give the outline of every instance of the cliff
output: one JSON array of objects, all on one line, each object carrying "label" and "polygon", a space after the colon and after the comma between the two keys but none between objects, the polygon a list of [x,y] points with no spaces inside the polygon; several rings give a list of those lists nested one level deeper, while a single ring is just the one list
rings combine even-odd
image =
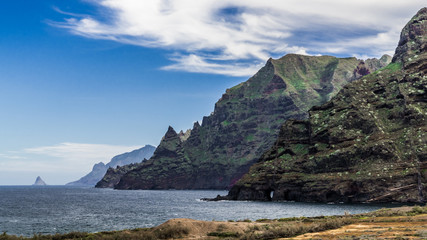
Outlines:
[{"label": "cliff", "polygon": [[427,8],[423,8],[412,18],[402,31],[400,40],[391,64],[384,68],[347,85],[327,103],[309,110],[309,120],[289,120],[281,128],[279,136],[274,144],[259,160],[241,180],[234,185],[225,199],[242,200],[285,200],[315,202],[425,202],[427,194],[427,57],[426,49],[427,28]]},{"label": "cliff", "polygon": [[304,119],[308,117],[307,111],[311,106],[324,103],[339,91],[345,84],[359,78],[363,75],[376,70],[380,67],[387,65],[391,57],[385,56],[379,60],[375,59],[364,61],[353,58],[338,58],[330,56],[305,56],[293,54],[289,54],[279,59],[269,59],[264,67],[248,80],[226,91],[215,105],[214,112],[209,116],[203,118],[202,124],[196,123],[190,131],[177,133],[170,127],[152,158],[125,174],[115,187],[119,189],[224,189],[230,187],[247,172],[249,168],[274,142],[278,135],[280,127],[288,118]]},{"label": "cliff", "polygon": [[[112,188],[116,185],[117,185],[120,180],[122,176],[131,170],[135,169],[138,165],[137,163],[132,163],[134,164],[130,164],[122,166],[118,166],[115,168],[111,168],[111,167],[107,169],[105,175],[103,175],[102,179],[97,182],[95,186],[97,188]],[[143,162],[147,160],[148,159],[142,159]]]},{"label": "cliff", "polygon": [[153,154],[155,147],[150,145],[146,145],[139,149],[134,150],[130,152],[121,154],[116,156],[111,159],[109,163],[105,164],[101,162],[94,165],[92,171],[78,180],[73,182],[68,183],[65,185],[78,186],[95,186],[104,176],[109,168],[115,168],[119,166],[122,166],[134,163],[138,163],[146,159],[150,158]]}]

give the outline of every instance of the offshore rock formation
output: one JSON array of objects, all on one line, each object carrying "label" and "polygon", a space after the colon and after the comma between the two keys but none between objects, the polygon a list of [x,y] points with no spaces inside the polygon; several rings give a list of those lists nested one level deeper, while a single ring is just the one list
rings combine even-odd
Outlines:
[{"label": "offshore rock formation", "polygon": [[[140,164],[125,174],[114,188],[123,189],[224,189],[231,186],[247,172],[249,168],[274,142],[278,135],[280,127],[288,118],[304,119],[308,117],[307,111],[312,106],[324,103],[334,95],[346,84],[360,77],[367,72],[373,72],[379,68],[387,65],[391,57],[385,56],[380,59],[373,59],[362,61],[355,58],[338,58],[330,56],[306,56],[290,54],[276,60],[270,58],[264,67],[247,81],[227,90],[216,104],[214,112],[209,117],[204,117],[201,126],[197,121],[191,131],[176,133],[174,129],[170,127],[151,159]],[[116,174],[112,170],[104,177],[114,179],[108,174]]]},{"label": "offshore rock formation", "polygon": [[139,163],[144,160],[150,158],[153,154],[156,148],[150,145],[146,145],[139,149],[126,153],[121,154],[116,156],[112,158],[110,162],[105,165],[105,164],[101,162],[94,165],[92,171],[83,177],[76,181],[68,183],[65,185],[78,186],[94,186],[103,178],[106,173],[111,167],[112,171],[117,167],[135,163]]},{"label": "offshore rock formation", "polygon": [[334,97],[328,102],[318,107],[313,107],[309,112],[309,120],[288,120],[281,128],[279,136],[273,147],[269,149],[241,180],[234,185],[227,196],[218,199],[249,200],[287,200],[315,202],[425,202],[427,197],[427,21],[427,8],[422,8],[403,29],[392,63],[385,68],[364,77],[347,85]]},{"label": "offshore rock formation", "polygon": [[32,185],[35,186],[46,186],[47,184],[42,180],[40,176],[39,175],[36,179],[34,184]]}]

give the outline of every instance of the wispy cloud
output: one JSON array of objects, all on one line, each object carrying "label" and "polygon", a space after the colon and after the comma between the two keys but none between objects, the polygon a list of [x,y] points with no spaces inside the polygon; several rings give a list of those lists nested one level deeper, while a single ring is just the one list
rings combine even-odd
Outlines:
[{"label": "wispy cloud", "polygon": [[32,154],[36,154],[49,156],[54,158],[59,159],[63,162],[68,162],[74,164],[86,164],[90,163],[91,166],[94,163],[102,161],[107,162],[113,157],[118,154],[126,152],[139,148],[141,146],[122,146],[102,144],[69,143],[62,143],[57,145],[49,146],[45,146],[30,148],[25,149],[24,152]]},{"label": "wispy cloud", "polygon": [[122,146],[102,144],[70,143],[60,143],[60,144],[49,146],[43,146],[23,149],[22,151],[16,151],[12,153],[0,153],[0,166],[2,166],[2,170],[14,171],[23,172],[36,172],[57,171],[65,173],[70,172],[78,172],[83,173],[86,171],[90,170],[95,163],[102,162],[107,163],[110,159],[116,155],[134,150],[142,146]]},{"label": "wispy cloud", "polygon": [[212,62],[208,59],[204,57],[198,56],[194,54],[189,54],[191,55],[186,55],[172,58],[170,59],[177,63],[167,66],[166,66],[161,69],[168,70],[172,70],[192,72],[199,73],[210,73],[227,75],[232,76],[246,76],[250,75],[254,73],[254,69],[259,69],[262,65],[258,62],[254,61],[251,63],[232,63],[224,64]]},{"label": "wispy cloud", "polygon": [[392,53],[397,43],[400,30],[406,22],[417,10],[426,4],[421,0],[394,1],[384,0],[350,0],[346,1],[336,0],[311,1],[307,0],[269,0],[265,1],[251,0],[237,0],[233,1],[217,0],[192,1],[188,0],[102,0],[98,1],[90,0],[106,15],[98,16],[84,16],[74,15],[54,25],[68,29],[75,34],[94,39],[105,39],[144,47],[168,49],[180,56],[171,58],[172,64],[162,68],[166,70],[213,73],[236,76],[251,75],[270,57],[277,57],[291,52],[305,54],[333,54],[378,56],[384,53]]},{"label": "wispy cloud", "polygon": [[0,160],[1,158],[8,159],[25,159],[25,157],[21,156],[18,154],[16,153],[18,152],[9,152],[7,153],[0,153]]}]

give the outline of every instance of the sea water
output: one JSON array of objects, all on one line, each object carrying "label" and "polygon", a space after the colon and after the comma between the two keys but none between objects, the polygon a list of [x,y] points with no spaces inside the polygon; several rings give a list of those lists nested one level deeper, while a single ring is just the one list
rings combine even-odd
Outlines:
[{"label": "sea water", "polygon": [[65,233],[74,231],[93,232],[152,227],[160,224],[172,218],[190,218],[200,220],[215,220],[220,221],[249,219],[254,220],[264,218],[272,219],[303,216],[342,215],[346,212],[352,214],[372,211],[384,207],[390,207],[385,205],[361,204],[333,204],[282,202],[225,201],[213,202],[200,201],[201,198],[212,198],[218,195],[226,195],[227,191],[186,191],[170,190],[160,191],[138,190],[119,190],[78,187],[56,186],[35,187],[29,186],[0,186],[0,233],[5,232],[9,234],[28,236],[35,234],[46,234]]}]

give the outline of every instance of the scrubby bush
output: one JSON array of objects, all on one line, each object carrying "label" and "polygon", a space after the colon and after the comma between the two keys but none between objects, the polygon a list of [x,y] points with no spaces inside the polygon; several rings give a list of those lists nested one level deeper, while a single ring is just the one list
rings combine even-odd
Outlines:
[{"label": "scrubby bush", "polygon": [[181,226],[177,225],[172,225],[170,226],[166,226],[165,228],[157,229],[154,231],[154,235],[159,239],[178,238],[184,237],[186,235],[191,231],[186,227]]},{"label": "scrubby bush", "polygon": [[223,238],[230,238],[228,237],[236,238],[240,236],[240,234],[236,232],[211,232],[206,235],[211,236]]}]

